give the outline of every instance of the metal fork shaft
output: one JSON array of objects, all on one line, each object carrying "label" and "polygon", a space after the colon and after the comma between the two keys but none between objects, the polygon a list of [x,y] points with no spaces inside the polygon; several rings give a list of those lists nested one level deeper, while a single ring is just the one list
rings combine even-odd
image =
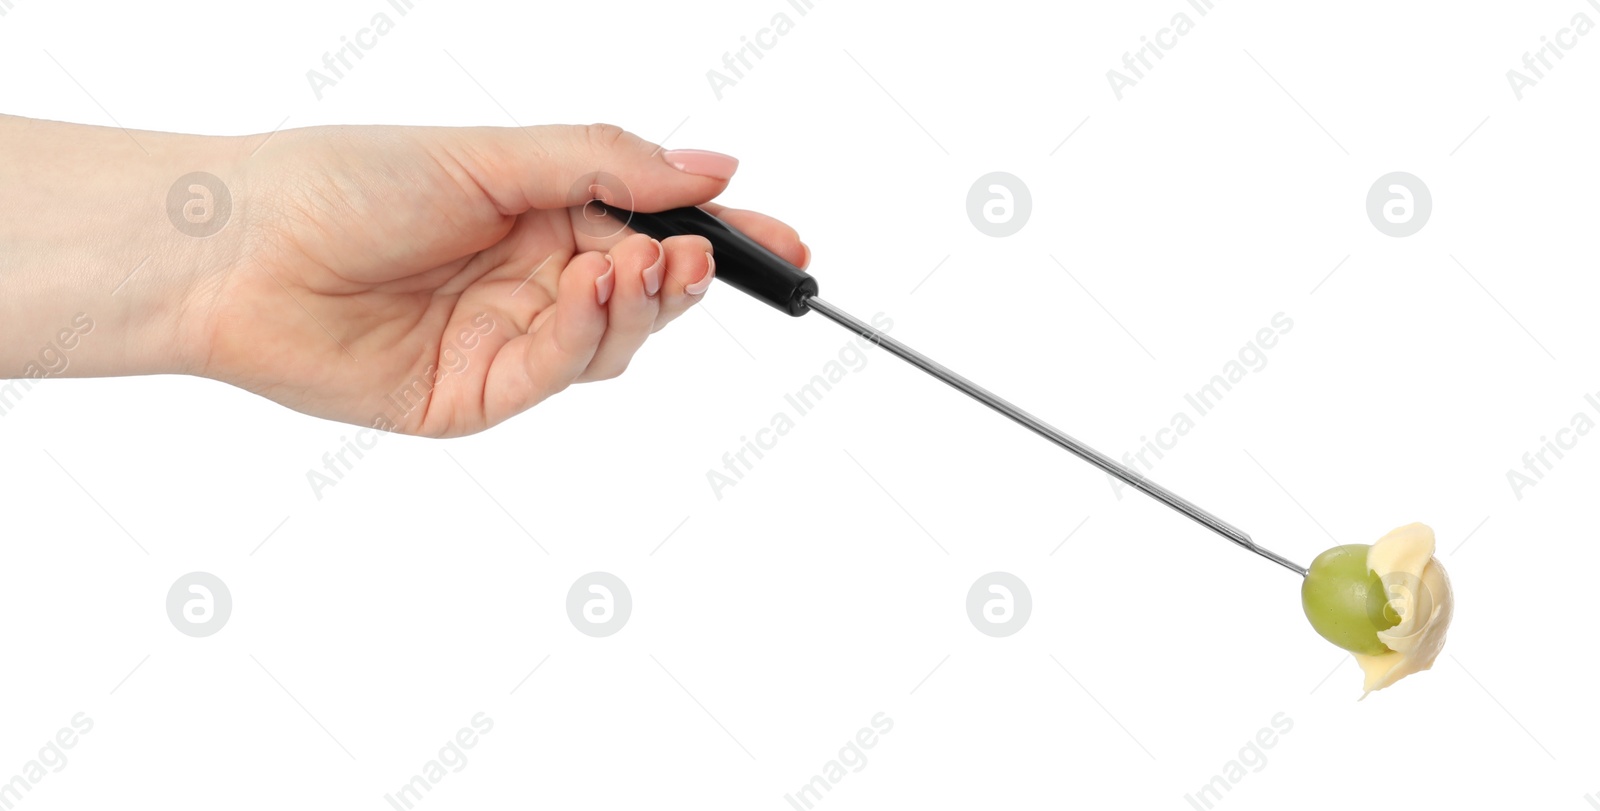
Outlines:
[{"label": "metal fork shaft", "polygon": [[810,309],[881,347],[939,380],[964,393],[1019,424],[1238,545],[1302,576],[1307,575],[1307,570],[1279,555],[1254,543],[1248,534],[1067,434],[1055,428],[973,382],[815,296],[805,299]]}]

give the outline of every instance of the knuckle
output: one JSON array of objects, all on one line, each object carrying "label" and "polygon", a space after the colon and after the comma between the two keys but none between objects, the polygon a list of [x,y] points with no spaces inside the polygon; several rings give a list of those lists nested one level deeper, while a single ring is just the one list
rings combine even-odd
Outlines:
[{"label": "knuckle", "polygon": [[629,135],[628,131],[617,125],[602,123],[596,123],[584,126],[584,138],[591,146],[601,149],[613,149],[622,143]]}]

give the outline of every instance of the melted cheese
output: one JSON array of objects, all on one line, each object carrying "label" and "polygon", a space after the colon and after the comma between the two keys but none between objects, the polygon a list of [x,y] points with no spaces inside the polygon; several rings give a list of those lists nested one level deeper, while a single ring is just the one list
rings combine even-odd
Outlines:
[{"label": "melted cheese", "polygon": [[1431,528],[1418,522],[1392,530],[1369,549],[1367,565],[1381,579],[1390,598],[1389,606],[1402,618],[1394,627],[1378,632],[1378,639],[1391,650],[1379,655],[1353,654],[1365,675],[1364,694],[1387,687],[1408,675],[1430,669],[1443,647],[1447,630],[1453,611],[1453,597],[1449,580],[1442,566],[1434,557],[1435,537]]}]

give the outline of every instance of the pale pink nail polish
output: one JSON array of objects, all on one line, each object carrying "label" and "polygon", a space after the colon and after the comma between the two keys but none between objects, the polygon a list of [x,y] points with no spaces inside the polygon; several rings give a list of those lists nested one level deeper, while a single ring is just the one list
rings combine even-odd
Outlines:
[{"label": "pale pink nail polish", "polygon": [[608,269],[595,280],[598,305],[604,306],[612,295],[615,285],[614,262],[609,254],[605,256],[608,263]]},{"label": "pale pink nail polish", "polygon": [[708,265],[705,273],[701,279],[693,283],[686,285],[684,289],[685,293],[689,295],[700,295],[706,292],[709,288],[712,282],[715,272],[715,261],[714,257],[710,252],[706,252]]},{"label": "pale pink nail polish", "polygon": [[725,180],[731,178],[739,166],[739,161],[734,157],[711,151],[691,149],[665,150],[661,156],[672,166],[682,172]]},{"label": "pale pink nail polish", "polygon": [[658,251],[658,256],[654,263],[643,271],[642,276],[645,291],[647,296],[655,296],[661,289],[663,278],[665,262],[664,248],[658,240],[652,239]]}]

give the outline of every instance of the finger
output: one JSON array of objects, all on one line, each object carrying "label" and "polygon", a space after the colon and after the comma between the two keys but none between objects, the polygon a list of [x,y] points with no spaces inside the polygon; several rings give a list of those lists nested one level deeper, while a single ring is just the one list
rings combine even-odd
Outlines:
[{"label": "finger", "polygon": [[701,208],[726,222],[791,263],[803,269],[810,264],[810,250],[800,239],[794,228],[779,220],[759,212],[731,208],[714,203],[705,203]]},{"label": "finger", "polygon": [[[755,240],[785,260],[803,269],[809,265],[811,258],[810,248],[801,241],[797,232],[791,226],[759,212],[729,208],[715,203],[703,203],[699,207]],[[574,231],[580,249],[608,251],[618,242],[633,232],[616,219],[612,219],[596,206],[578,206],[569,210]]]},{"label": "finger", "polygon": [[574,383],[592,361],[607,331],[608,313],[605,303],[615,290],[616,274],[609,257],[588,251],[572,258],[561,272],[552,315],[541,322],[533,331],[510,340],[491,362],[484,392],[486,422],[492,425],[523,411]]},{"label": "finger", "polygon": [[663,244],[646,236],[635,234],[617,244],[609,254],[615,265],[615,289],[608,303],[608,322],[605,335],[586,369],[578,378],[578,382],[610,379],[622,373],[653,330],[658,313],[660,292],[664,283],[667,259]]},{"label": "finger", "polygon": [[660,296],[660,305],[653,330],[659,330],[702,299],[712,283],[715,273],[715,265],[711,243],[703,237],[696,235],[670,237],[663,243],[667,256],[666,281]]},{"label": "finger", "polygon": [[689,149],[666,150],[614,125],[597,124],[585,126],[553,125],[522,128],[496,128],[430,129],[422,136],[485,191],[504,214],[519,214],[531,209],[552,209],[577,206],[595,198],[632,210],[655,211],[707,202],[722,192],[738,166],[738,160],[719,153]]}]

